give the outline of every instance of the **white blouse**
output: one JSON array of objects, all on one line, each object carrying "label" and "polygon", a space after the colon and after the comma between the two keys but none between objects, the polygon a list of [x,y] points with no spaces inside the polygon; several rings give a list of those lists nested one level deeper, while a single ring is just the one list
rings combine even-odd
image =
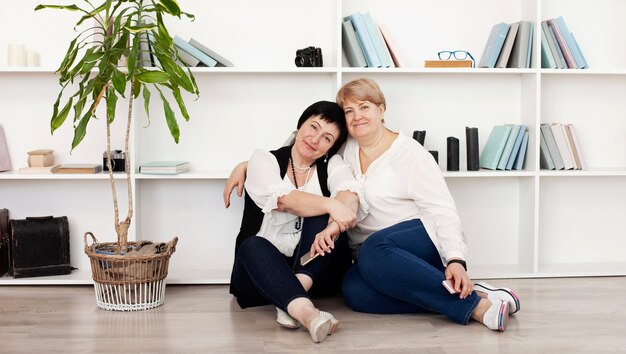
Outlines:
[{"label": "white blouse", "polygon": [[[263,237],[270,241],[281,253],[291,257],[300,239],[301,231],[295,229],[297,216],[289,213],[276,210],[278,203],[278,198],[288,194],[295,189],[287,174],[281,179],[279,165],[273,153],[259,149],[254,152],[248,162],[247,177],[245,184],[246,191],[258,207],[262,209],[264,215],[262,224],[257,236]],[[360,204],[357,216],[357,221],[362,220],[365,216],[369,208],[364,201],[362,187],[355,179],[351,168],[339,155],[335,155],[328,162],[328,186],[332,198],[341,191],[352,191],[359,196]],[[312,176],[304,186],[300,186],[298,190],[321,196],[322,192],[316,170],[311,172]]]},{"label": "white blouse", "polygon": [[356,252],[365,239],[377,231],[401,222],[413,219],[420,219],[434,244],[438,249],[444,266],[450,258],[466,258],[467,248],[456,206],[438,166],[428,151],[416,141],[400,133],[389,149],[371,164],[365,174],[361,174],[358,143],[354,139],[349,138],[342,153],[345,161],[352,166],[356,179],[363,184],[366,201],[369,207],[369,213],[355,228],[348,230],[351,248]]}]

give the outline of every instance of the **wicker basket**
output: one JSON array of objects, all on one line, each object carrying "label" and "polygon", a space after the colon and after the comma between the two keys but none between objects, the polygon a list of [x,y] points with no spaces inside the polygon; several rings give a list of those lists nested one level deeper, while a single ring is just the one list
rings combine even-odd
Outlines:
[{"label": "wicker basket", "polygon": [[[169,243],[154,244],[150,242],[128,242],[131,251],[124,255],[114,254],[107,251],[117,246],[116,242],[99,243],[94,235],[90,232],[86,232],[84,236],[85,252],[90,259],[92,275],[94,282],[97,307],[107,310],[126,311],[147,310],[164,304],[166,279],[168,272],[169,259],[174,251],[178,240],[175,236]],[[93,240],[92,244],[88,245],[88,235]],[[142,253],[142,249],[148,251]]]}]

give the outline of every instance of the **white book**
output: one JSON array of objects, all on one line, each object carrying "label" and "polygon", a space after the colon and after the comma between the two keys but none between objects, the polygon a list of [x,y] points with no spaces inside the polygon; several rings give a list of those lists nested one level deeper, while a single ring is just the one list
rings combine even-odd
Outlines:
[{"label": "white book", "polygon": [[555,123],[550,125],[551,130],[553,134],[559,152],[564,165],[564,169],[568,170],[575,169],[576,167],[572,154],[570,150],[568,142],[561,124]]},{"label": "white book", "polygon": [[571,124],[567,124],[566,126],[571,136],[571,139],[573,143],[574,149],[578,158],[578,162],[580,166],[580,169],[583,170],[587,169],[587,166],[584,158],[583,157],[582,151],[575,132],[574,126]]}]

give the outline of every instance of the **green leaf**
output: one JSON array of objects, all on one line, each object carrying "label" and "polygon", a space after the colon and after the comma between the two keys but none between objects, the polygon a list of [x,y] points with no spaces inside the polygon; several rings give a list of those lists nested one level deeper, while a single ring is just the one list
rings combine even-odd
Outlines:
[{"label": "green leaf", "polygon": [[139,80],[144,83],[163,83],[169,81],[170,77],[167,73],[159,70],[148,70],[150,71],[145,71],[134,76]]},{"label": "green leaf", "polygon": [[51,120],[51,134],[55,133],[54,132],[63,122],[58,123],[58,109],[60,102],[65,86],[61,89],[61,90],[54,104],[53,105],[53,112]]},{"label": "green leaf", "polygon": [[176,86],[172,86],[171,89],[174,97],[177,103],[182,114],[186,121],[189,121],[190,118],[181,94],[180,90]]},{"label": "green leaf", "polygon": [[156,28],[156,25],[152,23],[144,23],[146,24],[142,24],[133,26],[125,26],[124,28],[128,30],[128,31],[132,33],[136,33]]},{"label": "green leaf", "polygon": [[63,124],[67,117],[70,111],[73,102],[73,98],[70,98],[66,105],[63,108],[56,117],[56,119],[53,119],[53,123],[52,128],[53,132],[55,130]]},{"label": "green leaf", "polygon": [[178,144],[179,140],[180,133],[178,124],[176,120],[174,111],[172,110],[168,101],[163,95],[160,89],[159,91],[160,96],[163,103],[164,110],[166,121],[172,137],[174,138],[174,142]]},{"label": "green leaf", "polygon": [[111,87],[113,86],[108,86],[107,91],[106,97],[107,103],[107,118],[109,123],[113,122],[115,118],[115,111],[118,97],[115,93],[115,88]]},{"label": "green leaf", "polygon": [[86,128],[89,121],[92,115],[92,111],[90,109],[81,119],[79,123],[75,128],[74,131],[74,137],[72,143],[71,150],[74,150],[81,142],[85,136],[86,134]]},{"label": "green leaf", "polygon": [[72,11],[85,11],[74,5],[43,5],[41,4],[36,6],[35,11],[37,11],[45,8],[56,9],[62,9]]},{"label": "green leaf", "polygon": [[176,0],[159,0],[159,2],[163,7],[166,12],[172,15],[180,18],[181,12],[180,8]]},{"label": "green leaf", "polygon": [[126,78],[124,73],[123,73],[115,67],[113,71],[112,82],[113,86],[122,97],[124,97],[126,86]]},{"label": "green leaf", "polygon": [[146,84],[143,87],[143,92],[144,108],[146,115],[148,119],[148,125],[150,120],[149,108],[151,93]]},{"label": "green leaf", "polygon": [[79,26],[86,20],[94,17],[98,15],[101,11],[105,9],[105,4],[102,5],[88,13],[84,16],[76,23],[75,28]]}]

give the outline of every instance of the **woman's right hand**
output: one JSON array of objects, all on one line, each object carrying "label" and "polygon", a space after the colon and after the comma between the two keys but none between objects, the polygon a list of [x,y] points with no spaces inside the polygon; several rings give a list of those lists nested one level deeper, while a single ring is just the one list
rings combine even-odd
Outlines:
[{"label": "woman's right hand", "polygon": [[236,187],[237,191],[237,195],[240,197],[242,196],[244,187],[244,183],[246,179],[247,166],[248,162],[244,161],[235,166],[226,182],[224,189],[223,196],[225,206],[227,209],[230,205],[230,197],[233,191]]}]

